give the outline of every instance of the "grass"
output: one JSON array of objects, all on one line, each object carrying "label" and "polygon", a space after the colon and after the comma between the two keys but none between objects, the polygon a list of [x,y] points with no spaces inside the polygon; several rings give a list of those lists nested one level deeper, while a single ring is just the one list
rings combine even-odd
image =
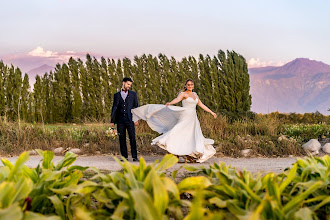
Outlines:
[{"label": "grass", "polygon": [[[211,115],[203,113],[199,113],[199,118],[203,133],[205,137],[214,139],[217,152],[217,156],[222,156],[239,157],[242,149],[251,149],[253,155],[269,157],[276,156],[286,156],[290,155],[299,156],[305,155],[301,145],[311,139],[329,138],[330,128],[330,124],[285,124],[279,118],[262,115],[258,115],[253,119],[243,119],[231,122],[224,116],[220,115],[216,120]],[[77,124],[30,124],[24,123],[20,126],[16,123],[0,122],[0,154],[5,155],[17,155],[24,151],[33,149],[52,150],[58,147],[69,148],[81,148],[85,154],[95,154],[97,153],[119,155],[119,147],[118,138],[114,139],[107,137],[105,132],[110,124],[99,123]],[[136,129],[136,135],[139,154],[146,155],[155,154],[164,155],[165,151],[155,146],[151,146],[151,141],[159,135],[150,129],[145,121],[140,121]],[[279,141],[278,136],[285,135],[291,139]]]}]

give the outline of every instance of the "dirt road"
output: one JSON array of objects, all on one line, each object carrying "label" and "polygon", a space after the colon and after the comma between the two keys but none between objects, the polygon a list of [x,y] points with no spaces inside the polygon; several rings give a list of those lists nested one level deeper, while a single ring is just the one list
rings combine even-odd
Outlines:
[{"label": "dirt road", "polygon": [[[207,166],[211,164],[216,163],[224,162],[228,166],[230,165],[240,170],[246,169],[247,170],[254,173],[257,172],[274,172],[278,173],[283,171],[285,168],[290,167],[296,160],[296,158],[212,158],[206,162],[202,164],[196,163],[189,163],[189,165],[196,166]],[[95,167],[99,169],[102,169],[114,171],[120,170],[121,168],[115,161],[111,156],[78,156],[77,160],[74,163],[74,165],[86,166]],[[41,160],[41,156],[30,156],[29,160],[25,165],[32,167],[36,167]],[[162,156],[144,156],[147,164],[153,163],[156,159],[160,160]],[[64,156],[54,156],[53,162],[56,164]],[[178,163],[170,170],[177,169],[185,163]],[[9,161],[14,162],[16,161],[18,157],[8,157]],[[135,164],[137,164],[136,162],[132,162],[132,158],[129,158],[129,161]],[[2,164],[0,161],[0,167]]]}]

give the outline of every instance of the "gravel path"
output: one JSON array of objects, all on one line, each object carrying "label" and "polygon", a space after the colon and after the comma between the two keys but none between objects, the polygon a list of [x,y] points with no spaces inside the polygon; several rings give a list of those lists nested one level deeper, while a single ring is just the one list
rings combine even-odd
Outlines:
[{"label": "gravel path", "polygon": [[[204,163],[188,163],[189,165],[196,166],[207,166],[211,164],[216,163],[224,162],[228,166],[230,165],[240,170],[246,169],[247,170],[254,173],[259,172],[274,172],[278,173],[283,171],[286,168],[291,166],[297,159],[295,158],[212,158]],[[100,169],[115,171],[122,169],[115,161],[111,156],[98,156],[78,156],[77,160],[74,163],[74,165],[86,166],[95,167]],[[26,163],[27,166],[32,167],[36,167],[41,160],[41,156],[30,156],[29,160]],[[162,156],[144,156],[147,164],[153,163],[156,159],[161,160]],[[55,156],[53,160],[55,164],[64,157],[62,156]],[[7,158],[9,161],[14,162],[19,158],[16,156]],[[179,163],[170,169],[171,170],[177,169],[185,163]],[[129,161],[135,164],[138,162],[132,162],[132,158],[129,158]],[[0,167],[2,164],[0,161]]]}]

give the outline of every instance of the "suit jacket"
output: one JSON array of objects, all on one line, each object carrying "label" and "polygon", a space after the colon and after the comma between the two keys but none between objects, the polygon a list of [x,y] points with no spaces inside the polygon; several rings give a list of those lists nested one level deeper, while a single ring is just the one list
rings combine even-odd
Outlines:
[{"label": "suit jacket", "polygon": [[[131,109],[133,109],[139,107],[138,99],[137,96],[136,92],[128,90],[128,94],[125,100],[125,101],[127,104],[127,114],[130,121],[132,121],[132,116]],[[113,123],[117,124],[118,122],[118,118],[120,115],[121,114],[117,114],[117,109],[119,104],[119,100],[122,99],[120,92],[120,91],[114,94],[112,110],[111,117],[111,123]]]}]

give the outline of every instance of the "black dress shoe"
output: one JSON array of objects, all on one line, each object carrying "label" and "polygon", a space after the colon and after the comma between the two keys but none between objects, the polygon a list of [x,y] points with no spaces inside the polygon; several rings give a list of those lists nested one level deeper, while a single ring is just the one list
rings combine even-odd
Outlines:
[{"label": "black dress shoe", "polygon": [[137,158],[133,158],[133,162],[139,162],[139,159]]},{"label": "black dress shoe", "polygon": [[[121,160],[119,161],[124,162],[124,159],[122,158],[119,159]],[[128,162],[128,158],[124,158],[127,160]]]}]

